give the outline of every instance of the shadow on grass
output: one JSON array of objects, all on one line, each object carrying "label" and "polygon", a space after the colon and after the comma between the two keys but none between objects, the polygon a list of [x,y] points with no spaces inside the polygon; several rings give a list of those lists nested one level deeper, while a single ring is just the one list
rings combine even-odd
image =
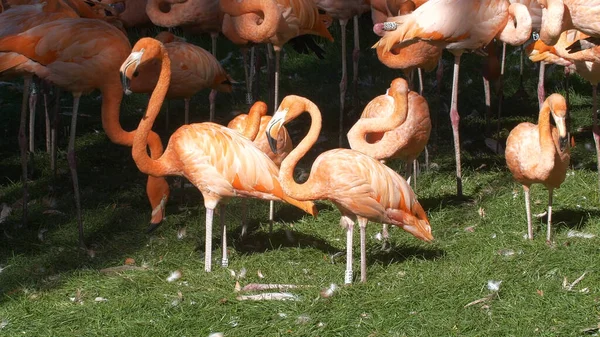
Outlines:
[{"label": "shadow on grass", "polygon": [[[555,232],[559,232],[571,230],[580,230],[585,228],[591,218],[598,218],[600,215],[600,210],[584,209],[579,208],[577,209],[562,209],[557,211],[553,211],[552,215],[553,229]],[[544,217],[544,222],[547,223],[547,217]]]},{"label": "shadow on grass", "polygon": [[240,238],[239,235],[235,236],[232,243],[233,247],[241,254],[245,254],[249,255],[287,247],[304,248],[314,248],[322,251],[330,255],[339,251],[323,239],[297,231],[292,231],[284,226],[275,230],[270,234],[264,231],[260,231],[250,232],[245,238]]},{"label": "shadow on grass", "polygon": [[419,198],[419,202],[426,212],[450,205],[453,206],[462,206],[460,205],[470,204],[474,202],[474,198],[470,196],[465,195],[461,196],[457,196],[456,194],[446,194],[431,198]]},{"label": "shadow on grass", "polygon": [[367,254],[368,264],[370,264],[375,261],[386,265],[394,263],[401,263],[407,260],[413,259],[426,260],[430,261],[435,260],[444,256],[446,252],[441,249],[432,247],[430,248],[424,248],[421,246],[392,246],[392,250],[388,251],[378,250],[372,253]]}]

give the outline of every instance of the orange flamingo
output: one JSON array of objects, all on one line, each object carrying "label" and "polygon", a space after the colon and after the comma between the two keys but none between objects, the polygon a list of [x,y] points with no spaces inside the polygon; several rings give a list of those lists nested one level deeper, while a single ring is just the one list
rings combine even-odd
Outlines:
[{"label": "orange flamingo", "polygon": [[[272,152],[269,145],[265,131],[268,123],[271,119],[271,116],[267,116],[267,104],[261,101],[256,101],[250,109],[248,114],[239,114],[228,123],[227,127],[236,131],[253,141],[256,146],[262,151],[279,167],[284,158],[289,154],[293,146],[292,141],[286,129],[282,128],[278,137],[278,147],[276,153]],[[244,236],[247,230],[247,224],[245,220],[246,208],[245,200],[243,200],[243,225],[241,235]],[[274,203],[270,201],[269,221],[273,221]]]},{"label": "orange flamingo", "polygon": [[354,49],[352,54],[353,66],[353,95],[356,100],[358,79],[358,65],[360,48],[359,43],[359,30],[358,19],[360,15],[370,10],[369,2],[365,0],[314,0],[317,7],[323,10],[333,18],[339,21],[341,28],[341,36],[342,48],[341,52],[342,58],[342,77],[339,85],[340,89],[340,102],[339,125],[339,146],[342,147],[343,133],[343,125],[345,105],[345,101],[347,86],[347,54],[346,27],[349,20],[353,17],[354,37]]},{"label": "orange flamingo", "polygon": [[[278,104],[280,51],[283,45],[291,39],[300,35],[308,34],[319,35],[333,42],[333,39],[312,0],[247,0],[240,2],[233,0],[220,0],[220,6],[225,15],[222,24],[231,26],[235,32],[234,37],[224,30],[224,33],[228,38],[238,44],[246,42],[261,43],[271,43],[275,51],[276,60],[275,69],[275,82],[274,86],[275,108]],[[263,16],[262,23],[260,17],[259,12]]]},{"label": "orange flamingo", "polygon": [[[16,55],[16,60],[12,64],[0,62],[0,73],[12,67],[22,67],[27,71],[64,89],[72,92],[74,99],[68,151],[68,159],[73,181],[79,231],[79,243],[84,246],[84,240],[75,153],[75,141],[77,117],[80,96],[98,88],[102,94],[101,114],[103,127],[110,140],[115,143],[128,146],[133,144],[133,132],[124,131],[119,122],[120,104],[123,96],[118,70],[120,65],[130,52],[131,47],[126,37],[116,28],[100,20],[75,18],[67,18],[39,25],[20,34],[0,38],[0,61],[4,55]],[[147,192],[153,209],[151,225],[155,225],[161,222],[164,216],[164,206],[169,194],[169,187],[164,178],[148,177]],[[162,146],[159,136],[151,132],[148,140],[153,158],[162,154]]]},{"label": "orange flamingo", "polygon": [[[457,195],[462,196],[462,178],[460,157],[459,118],[457,107],[459,63],[462,53],[467,49],[478,49],[484,47],[496,36],[502,41],[515,45],[521,44],[527,40],[531,32],[531,18],[526,6],[518,3],[509,4],[507,0],[430,0],[409,14],[387,19],[388,22],[377,24],[373,27],[376,33],[384,36],[373,47],[383,46],[383,52],[391,50],[395,46],[401,47],[420,40],[430,41],[444,47],[453,53],[455,57],[452,95],[450,115],[453,132],[456,166]],[[446,20],[450,17],[464,17],[466,20]]]},{"label": "orange flamingo", "polygon": [[[148,156],[146,149],[146,139],[161,107],[169,87],[171,66],[167,50],[163,44],[151,38],[143,38],[136,43],[130,55],[120,68],[124,83],[136,75],[140,66],[153,59],[161,60],[161,70],[158,82],[153,92],[145,115],[140,122],[134,141],[132,154],[137,166],[142,172],[158,177],[170,175],[185,177],[201,191],[206,209],[205,271],[211,271],[212,237],[212,222],[214,210],[221,200],[225,201],[233,197],[246,197],[285,201],[315,216],[317,207],[311,202],[301,202],[291,198],[283,192],[277,178],[279,170],[275,164],[247,138],[228,128],[211,122],[185,125],[176,130],[172,135],[162,157],[154,159]],[[221,212],[222,236],[222,265],[227,267],[226,230],[223,214]]]},{"label": "orange flamingo", "polygon": [[[161,32],[155,37],[165,44],[171,60],[171,83],[166,99],[184,99],[185,105],[185,124],[189,124],[189,104],[192,96],[203,89],[208,88],[223,92],[231,92],[232,88],[230,78],[216,58],[203,48],[188,43],[168,32]],[[131,79],[130,90],[137,93],[151,93],[156,85],[160,71],[160,61],[156,60],[145,64],[139,69],[140,75]]]},{"label": "orange flamingo", "polygon": [[[553,189],[558,188],[565,179],[570,159],[566,122],[567,110],[565,98],[558,94],[552,94],[545,101],[538,118],[538,125],[525,122],[518,125],[511,131],[507,139],[507,144],[505,153],[507,165],[515,180],[522,184],[524,189],[528,228],[528,238],[533,240],[533,234],[530,205],[530,186],[535,183],[541,183],[549,190],[547,234],[546,240],[549,244],[551,237],[551,225]],[[550,124],[550,115],[555,120],[556,128]]]},{"label": "orange flamingo", "polygon": [[[179,26],[193,34],[210,33],[212,44],[212,53],[216,58],[216,42],[223,23],[223,13],[219,7],[219,0],[148,0],[146,7],[146,11],[152,22],[156,25],[169,28]],[[217,91],[213,89],[209,95],[209,120],[213,122],[216,106],[216,99]]]},{"label": "orange flamingo", "polygon": [[598,184],[600,189],[600,128],[598,124],[597,101],[597,87],[600,80],[600,63],[596,63],[587,61],[571,60],[563,58],[558,55],[569,55],[566,48],[574,43],[587,38],[587,35],[575,30],[567,30],[561,34],[560,38],[554,46],[547,46],[540,40],[528,46],[527,51],[531,60],[535,62],[539,61],[561,65],[566,67],[575,71],[592,85],[592,94],[593,102],[592,106],[593,124],[592,131],[597,153]]},{"label": "orange flamingo", "polygon": [[[385,160],[398,158],[407,163],[408,171],[412,178],[416,190],[416,159],[425,148],[429,139],[431,128],[431,123],[427,101],[421,96],[414,92],[408,92],[408,86],[405,80],[397,77],[392,83],[386,94],[374,98],[365,108],[360,118],[350,130],[347,136],[351,149],[364,153],[384,163]],[[384,248],[389,238],[388,224],[383,224],[383,230]],[[411,173],[411,162],[413,168]]]},{"label": "orange flamingo", "polygon": [[352,243],[354,222],[357,218],[360,228],[361,248],[361,281],[366,283],[366,225],[368,221],[391,224],[402,228],[422,240],[429,241],[433,239],[428,219],[411,188],[401,176],[380,162],[360,152],[347,149],[333,149],[319,155],[313,164],[308,178],[304,184],[294,182],[293,171],[298,162],[316,142],[321,129],[321,113],[314,103],[303,97],[291,95],[284,98],[279,108],[267,126],[267,134],[272,150],[276,150],[276,139],[282,126],[305,112],[309,113],[312,121],[307,135],[283,161],[280,168],[279,177],[284,192],[290,196],[299,200],[328,200],[334,203],[342,214],[340,223],[347,227],[347,263],[345,275],[345,284],[352,283]]},{"label": "orange flamingo", "polygon": [[544,9],[541,22],[540,39],[546,44],[550,46],[556,44],[562,32],[571,29],[576,29],[590,36],[600,37],[600,22],[597,17],[600,17],[600,0],[536,0]]}]

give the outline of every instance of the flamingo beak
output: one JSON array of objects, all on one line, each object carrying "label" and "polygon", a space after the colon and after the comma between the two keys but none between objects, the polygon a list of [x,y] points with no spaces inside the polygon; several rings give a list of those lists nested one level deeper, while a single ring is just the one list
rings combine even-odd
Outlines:
[{"label": "flamingo beak", "polygon": [[568,143],[569,138],[568,135],[566,124],[566,118],[557,116],[556,116],[553,112],[552,115],[555,121],[559,136],[559,147],[561,152],[564,152]]},{"label": "flamingo beak", "polygon": [[277,111],[272,118],[268,124],[266,128],[266,134],[269,145],[273,153],[277,154],[277,141],[280,130],[284,123],[286,115],[289,110],[290,109],[286,108],[285,109]]},{"label": "flamingo beak", "polygon": [[[137,68],[140,64],[145,49],[140,49],[142,50],[136,52],[132,52],[120,67],[120,72],[124,93],[127,95],[131,94],[130,86],[131,78],[137,76]],[[130,69],[130,68],[131,66],[134,66]]]}]

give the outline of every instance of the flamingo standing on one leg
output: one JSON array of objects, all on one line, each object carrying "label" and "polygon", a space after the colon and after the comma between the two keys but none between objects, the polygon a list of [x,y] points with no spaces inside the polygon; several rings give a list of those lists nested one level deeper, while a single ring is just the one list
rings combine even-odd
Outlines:
[{"label": "flamingo standing on one leg", "polygon": [[[203,195],[206,213],[205,271],[211,271],[212,237],[212,222],[214,209],[220,202],[232,197],[247,197],[271,200],[284,200],[312,215],[316,215],[316,206],[311,202],[301,202],[287,196],[283,191],[277,178],[279,170],[273,162],[249,140],[235,131],[214,123],[199,123],[182,126],[173,133],[163,155],[155,159],[149,157],[146,150],[146,139],[168,91],[171,67],[168,53],[164,45],[158,41],[150,38],[143,38],[136,43],[130,55],[120,68],[124,83],[137,75],[140,66],[153,59],[161,60],[161,70],[158,82],[151,96],[146,114],[140,122],[134,141],[132,154],[137,166],[142,172],[159,177],[170,175],[175,176],[183,176],[198,188]],[[222,215],[222,265],[227,266],[226,231]]]},{"label": "flamingo standing on one leg", "polygon": [[345,99],[348,79],[347,81],[346,42],[346,27],[349,20],[354,17],[354,35],[353,66],[353,85],[354,89],[353,94],[355,97],[357,93],[358,69],[358,61],[360,48],[359,45],[359,36],[358,17],[365,12],[370,11],[370,5],[364,0],[314,0],[317,7],[323,10],[333,18],[339,20],[341,28],[342,58],[342,77],[339,85],[340,89],[340,103],[339,126],[339,146],[342,147],[343,137],[343,124],[345,104]]},{"label": "flamingo standing on one leg", "polygon": [[[79,242],[83,247],[84,239],[75,151],[75,140],[78,108],[80,95],[99,89],[102,94],[101,114],[103,127],[110,140],[115,143],[128,146],[132,145],[134,132],[125,132],[119,122],[120,105],[123,95],[118,70],[120,65],[130,52],[131,47],[126,37],[116,28],[100,20],[75,18],[67,18],[39,25],[20,34],[0,38],[0,73],[11,68],[11,64],[4,62],[4,55],[13,56],[12,67],[22,67],[31,73],[57,86],[73,93],[74,101],[68,151],[68,159],[73,181],[79,231]],[[160,223],[164,217],[164,206],[169,194],[169,187],[165,179],[149,176],[147,186],[147,194],[153,209],[152,213],[151,226]],[[148,140],[153,158],[162,154],[162,145],[159,136],[152,132]]]},{"label": "flamingo standing on one leg", "polygon": [[[507,165],[515,180],[522,184],[524,189],[528,228],[528,238],[533,240],[533,234],[530,205],[530,197],[529,190],[531,185],[535,183],[542,183],[549,190],[548,214],[547,233],[546,240],[550,244],[551,233],[552,199],[553,189],[558,188],[565,179],[570,159],[566,122],[567,110],[565,98],[558,94],[552,94],[545,101],[538,118],[538,125],[530,123],[522,123],[516,126],[509,134],[505,152]],[[556,128],[550,124],[550,115],[555,120]]]},{"label": "flamingo standing on one leg", "polygon": [[[463,52],[468,49],[478,49],[484,47],[496,36],[501,40],[514,45],[521,44],[527,40],[531,32],[531,19],[525,5],[517,3],[509,4],[507,0],[429,0],[410,14],[389,18],[388,22],[377,24],[373,27],[376,34],[384,36],[373,47],[383,46],[383,52],[391,50],[395,46],[401,47],[419,40],[429,41],[443,46],[455,55],[452,97],[450,115],[452,125],[455,151],[456,167],[457,195],[462,197],[462,178],[460,158],[459,117],[457,106],[458,92],[458,79],[460,59]],[[517,26],[513,25],[517,19]],[[457,18],[452,20],[447,17]]]},{"label": "flamingo standing on one leg", "polygon": [[321,128],[321,114],[317,106],[306,98],[292,95],[284,98],[279,108],[267,126],[267,133],[272,149],[276,150],[276,139],[282,126],[307,111],[311,117],[311,125],[307,135],[289,155],[282,161],[279,176],[283,190],[291,197],[301,200],[329,200],[335,204],[342,214],[340,223],[347,227],[347,263],[345,275],[345,284],[352,283],[352,245],[354,220],[358,219],[360,228],[361,248],[361,281],[366,283],[366,225],[369,220],[399,226],[421,240],[431,241],[433,237],[427,216],[407,182],[397,173],[373,158],[357,151],[339,148],[325,152],[318,156],[312,166],[310,174],[305,183],[301,184],[296,183],[293,177],[293,171],[298,162],[316,142]]},{"label": "flamingo standing on one leg", "polygon": [[[168,32],[162,32],[155,38],[164,43],[171,60],[171,83],[166,99],[176,99],[183,98],[185,103],[185,124],[189,124],[189,104],[192,96],[199,91],[208,88],[222,92],[231,92],[232,87],[230,78],[219,62],[211,53],[200,47],[176,39],[177,37]],[[156,85],[160,71],[160,61],[156,61],[147,63],[139,69],[140,75],[131,79],[130,90],[137,93],[151,93]]]},{"label": "flamingo standing on one leg", "polygon": [[[235,130],[254,142],[257,147],[267,154],[270,159],[279,167],[284,158],[289,154],[293,146],[292,141],[286,129],[282,128],[278,137],[278,147],[276,153],[271,151],[265,131],[268,123],[271,119],[271,116],[267,116],[267,104],[261,101],[256,101],[250,109],[248,114],[239,114],[228,123],[227,127]],[[245,200],[243,200],[243,223],[241,235],[244,236],[247,230],[247,224],[245,220],[246,206]],[[269,220],[272,221],[274,214],[274,202],[270,200],[270,205]]]},{"label": "flamingo standing on one leg", "polygon": [[[408,92],[408,85],[404,79],[398,78],[392,82],[386,94],[374,98],[365,108],[360,118],[349,131],[347,136],[351,149],[355,150],[370,156],[382,162],[389,159],[400,159],[406,163],[416,189],[416,159],[426,147],[431,131],[431,123],[427,101],[421,96],[414,92]],[[384,223],[383,228],[384,250],[389,238],[388,225]],[[372,132],[376,129],[380,132]]]}]

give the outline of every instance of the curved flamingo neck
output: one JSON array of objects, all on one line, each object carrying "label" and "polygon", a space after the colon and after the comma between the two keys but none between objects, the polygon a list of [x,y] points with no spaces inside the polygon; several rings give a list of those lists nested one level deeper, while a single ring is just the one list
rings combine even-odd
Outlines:
[{"label": "curved flamingo neck", "polygon": [[562,0],[537,0],[543,7],[543,13],[540,34],[540,39],[549,46],[556,44],[563,29],[564,22],[563,22],[565,11],[565,6]]},{"label": "curved flamingo neck", "polygon": [[245,120],[243,135],[249,139],[253,141],[255,140],[257,136],[260,129],[261,120],[262,116],[266,115],[267,110],[265,104],[261,102],[256,102],[251,108]]},{"label": "curved flamingo neck", "polygon": [[[220,5],[223,12],[230,15],[230,19],[234,29],[237,34],[237,38],[256,43],[262,43],[267,39],[275,35],[281,19],[281,13],[274,0],[247,0],[243,1],[229,0],[221,0]],[[261,18],[262,13],[262,23],[257,23]]]},{"label": "curved flamingo neck", "polygon": [[527,7],[525,5],[518,3],[511,3],[508,9],[509,16],[505,26],[498,35],[498,37],[501,41],[514,46],[522,44],[528,40],[531,34],[532,28],[532,19]]},{"label": "curved flamingo neck", "polygon": [[166,160],[162,160],[164,155],[157,159],[152,159],[148,154],[146,149],[147,145],[147,139],[153,124],[159,112],[169,87],[171,74],[170,65],[170,60],[168,56],[166,48],[159,41],[152,40],[159,45],[160,51],[158,58],[161,62],[161,69],[157,84],[151,95],[146,113],[142,118],[139,124],[138,128],[133,140],[132,156],[139,169],[144,173],[155,176],[162,176],[167,175],[172,172]]},{"label": "curved flamingo neck", "polygon": [[[318,187],[311,168],[310,176],[305,183],[299,184],[294,180],[293,173],[296,166],[300,159],[305,156],[316,142],[322,127],[322,121],[321,114],[317,106],[313,103],[305,98],[300,98],[303,100],[302,104],[294,104],[291,109],[300,109],[309,113],[311,117],[311,125],[307,134],[282,162],[279,173],[280,182],[286,194],[295,199],[304,201],[307,200],[317,200],[322,193]],[[289,111],[295,117],[303,112],[293,113]]]},{"label": "curved flamingo neck", "polygon": [[550,123],[550,114],[551,116],[550,107],[550,99],[546,99],[543,104],[539,114],[538,121],[539,138],[540,146],[542,152],[547,153],[555,153],[555,148],[554,143],[552,135],[552,127]]}]

